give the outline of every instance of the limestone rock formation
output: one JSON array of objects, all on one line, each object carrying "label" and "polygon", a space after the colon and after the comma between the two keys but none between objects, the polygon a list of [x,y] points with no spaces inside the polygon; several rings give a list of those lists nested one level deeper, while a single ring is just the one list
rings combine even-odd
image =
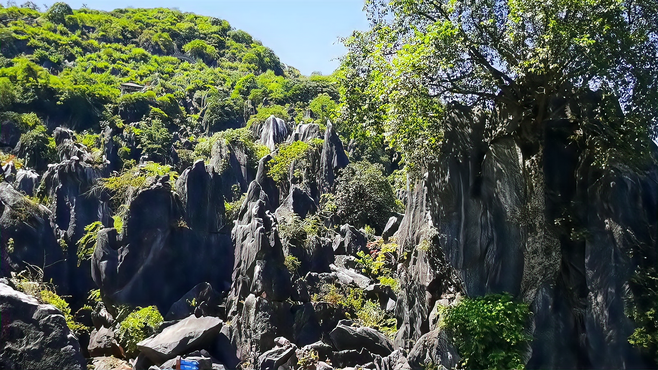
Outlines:
[{"label": "limestone rock formation", "polygon": [[0,282],[0,310],[2,314],[2,328],[0,346],[0,368],[10,370],[22,370],[26,369],[41,370],[61,369],[66,370],[86,370],[86,362],[80,351],[80,346],[76,337],[71,333],[61,312],[51,305],[41,304],[34,298],[13,289],[9,286]]}]

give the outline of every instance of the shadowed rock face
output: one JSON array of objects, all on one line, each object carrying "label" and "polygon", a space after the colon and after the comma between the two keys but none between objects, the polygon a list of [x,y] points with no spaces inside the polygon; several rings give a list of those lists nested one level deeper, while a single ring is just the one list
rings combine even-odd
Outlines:
[{"label": "shadowed rock face", "polygon": [[[409,265],[401,271],[404,289],[396,311],[403,323],[396,341],[401,346],[429,331],[429,310],[440,296],[452,290],[463,290],[469,297],[508,291],[531,305],[533,313],[533,341],[528,368],[644,368],[648,366],[627,341],[635,326],[624,313],[625,290],[641,257],[629,253],[644,248],[656,250],[657,211],[658,171],[654,166],[635,174],[621,166],[602,171],[592,166],[592,158],[568,139],[574,128],[568,119],[559,117],[545,123],[543,144],[538,151],[528,153],[514,136],[501,137],[488,144],[482,139],[480,118],[453,117],[453,127],[472,127],[471,133],[453,131],[446,133],[446,142],[455,143],[447,148],[444,161],[429,170],[424,180],[417,184],[408,201],[407,211],[398,233],[398,242],[412,252]],[[415,248],[428,240],[427,248]]]},{"label": "shadowed rock face", "polygon": [[[193,228],[186,224],[186,207],[192,215],[206,208],[216,209],[216,205],[202,203],[192,206],[187,198],[185,207],[177,194],[173,193],[167,177],[160,179],[149,188],[138,193],[130,204],[123,235],[119,238],[109,230],[101,231],[92,260],[92,276],[95,282],[112,301],[138,306],[157,305],[161,312],[168,312],[171,305],[199,283],[207,282],[221,291],[228,289],[232,262],[232,248],[229,235],[217,231],[218,224],[202,222]],[[182,182],[189,188],[203,187],[204,180],[196,184],[193,175]],[[200,195],[209,193],[201,190]]]},{"label": "shadowed rock face", "polygon": [[0,283],[0,310],[2,314],[2,325],[0,345],[0,368],[10,370],[22,370],[26,369],[41,370],[61,369],[66,370],[86,370],[86,362],[80,351],[80,347],[77,340],[67,327],[65,319],[61,312],[51,305],[40,304],[37,300],[13,289],[6,284]]},{"label": "shadowed rock face", "polygon": [[321,160],[319,177],[320,191],[324,193],[331,191],[333,188],[337,173],[340,169],[344,168],[349,164],[349,160],[344,150],[343,145],[339,137],[335,131],[331,122],[328,121],[325,133]]},{"label": "shadowed rock face", "polygon": [[18,272],[32,265],[43,268],[45,280],[53,279],[59,282],[66,282],[67,267],[64,262],[65,254],[55,239],[55,232],[49,220],[50,211],[43,206],[32,203],[10,185],[3,182],[0,186],[0,236],[3,246],[8,246],[9,240],[13,240],[13,251],[2,250],[2,263],[0,270],[0,275],[9,277],[11,272]]}]

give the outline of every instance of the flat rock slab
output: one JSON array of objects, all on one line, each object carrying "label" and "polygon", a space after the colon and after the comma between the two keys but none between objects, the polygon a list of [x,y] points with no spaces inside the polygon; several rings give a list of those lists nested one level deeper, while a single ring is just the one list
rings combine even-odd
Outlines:
[{"label": "flat rock slab", "polygon": [[161,364],[166,361],[179,355],[182,355],[211,343],[220,331],[223,324],[221,319],[214,317],[199,317],[191,316],[173,325],[166,328],[161,333],[146,339],[138,343],[137,348],[152,361],[157,364]]},{"label": "flat rock slab", "polygon": [[330,336],[335,347],[338,351],[349,350],[356,350],[365,349],[369,352],[383,356],[387,356],[394,351],[393,345],[389,339],[384,335],[376,330],[366,327],[356,327],[350,326],[351,322],[346,320],[341,320],[334,330],[331,331]]}]

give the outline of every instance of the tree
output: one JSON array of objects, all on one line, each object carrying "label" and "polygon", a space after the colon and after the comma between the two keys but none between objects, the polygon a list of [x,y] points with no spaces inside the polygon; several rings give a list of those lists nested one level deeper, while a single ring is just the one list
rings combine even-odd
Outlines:
[{"label": "tree", "polygon": [[338,113],[338,106],[336,102],[326,93],[322,93],[312,100],[309,105],[310,109],[320,121],[322,124],[326,124],[327,120],[334,120]]},{"label": "tree", "polygon": [[51,6],[45,14],[44,17],[54,23],[61,24],[66,24],[66,16],[73,15],[73,11],[69,5],[63,2],[57,2]]},{"label": "tree", "polygon": [[[611,128],[601,142],[616,148],[626,147],[629,140],[638,144],[622,149],[627,153],[646,152],[649,134],[656,136],[658,123],[658,63],[655,56],[658,50],[658,26],[655,20],[656,4],[650,1],[582,0],[504,0],[371,0],[366,6],[372,27],[370,31],[356,33],[345,41],[351,52],[344,58],[340,76],[343,83],[343,100],[348,117],[390,134],[391,143],[401,148],[407,157],[423,163],[425,157],[431,159],[441,141],[446,115],[454,113],[459,106],[477,107],[500,117],[491,132],[513,132],[521,140],[535,146],[540,141],[542,121],[550,118],[549,102],[559,99],[578,101],[590,90],[597,91],[611,109],[595,118]],[[586,119],[581,123],[585,132],[592,126]],[[621,115],[614,112],[614,105],[621,107]]]},{"label": "tree", "polygon": [[369,225],[381,232],[392,213],[397,207],[394,193],[388,181],[383,175],[383,167],[378,164],[371,164],[367,162],[356,162],[348,165],[343,171],[338,180],[335,203],[337,207],[337,214],[343,221],[358,227]]}]

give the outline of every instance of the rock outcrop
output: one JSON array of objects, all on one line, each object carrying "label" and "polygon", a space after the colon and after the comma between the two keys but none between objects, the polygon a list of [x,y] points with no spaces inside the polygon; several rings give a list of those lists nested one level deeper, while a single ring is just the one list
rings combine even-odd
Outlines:
[{"label": "rock outcrop", "polygon": [[272,115],[264,122],[260,130],[260,142],[267,147],[272,151],[276,149],[276,145],[285,141],[288,137],[290,133],[288,126],[285,121]]},{"label": "rock outcrop", "polygon": [[349,160],[344,150],[343,145],[338,135],[335,131],[331,122],[327,122],[327,128],[325,132],[320,168],[319,179],[320,190],[322,193],[326,193],[332,190],[337,176],[337,172],[349,164]]},{"label": "rock outcrop", "polygon": [[13,289],[9,286],[0,282],[0,311],[2,315],[2,323],[0,347],[0,368],[10,370],[50,370],[54,369],[71,370],[86,370],[86,362],[80,351],[80,346],[75,336],[70,332],[63,314],[52,305],[41,304],[34,298]]},{"label": "rock outcrop", "polygon": [[[639,263],[638,248],[656,249],[656,215],[658,211],[658,172],[654,165],[636,172],[615,163],[604,170],[593,166],[593,157],[569,139],[575,127],[566,108],[544,123],[543,144],[533,151],[512,135],[499,137],[490,143],[483,140],[484,119],[469,114],[451,117],[446,134],[443,158],[415,188],[407,203],[407,211],[397,236],[401,249],[410,253],[410,260],[399,272],[402,279],[403,293],[395,311],[402,322],[396,341],[402,347],[429,331],[429,311],[444,293],[460,290],[471,296],[507,292],[530,304],[533,312],[533,341],[527,368],[642,368],[647,366],[637,350],[627,342],[635,327],[624,313],[625,289]],[[465,125],[472,128],[468,135],[456,128]]]}]

